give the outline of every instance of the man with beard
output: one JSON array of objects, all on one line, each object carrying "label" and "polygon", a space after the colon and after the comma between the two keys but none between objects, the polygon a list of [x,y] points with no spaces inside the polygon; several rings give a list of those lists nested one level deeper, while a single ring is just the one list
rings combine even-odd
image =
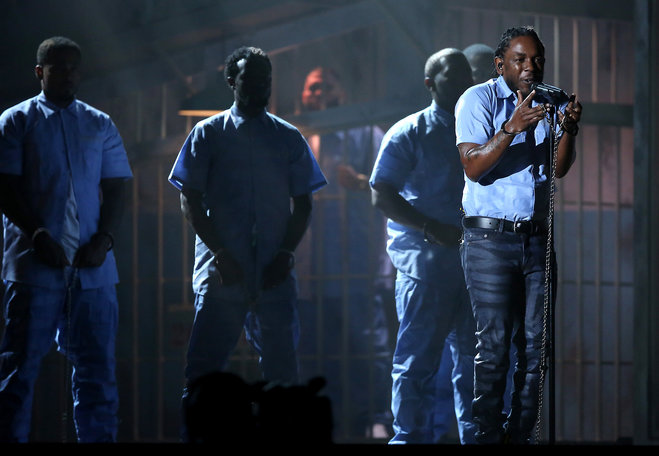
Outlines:
[{"label": "man with beard", "polygon": [[[473,418],[477,427],[476,438],[478,443],[530,443],[536,419],[541,371],[541,349],[543,341],[543,314],[551,171],[558,178],[565,176],[575,159],[575,141],[582,108],[573,95],[568,102],[555,106],[536,101],[534,85],[542,82],[545,59],[543,44],[532,27],[514,27],[505,31],[495,52],[495,67],[499,76],[466,90],[456,106],[456,139],[466,179],[462,203],[465,212],[463,242],[461,250],[463,268],[477,326],[478,348],[475,363]],[[510,413],[506,416],[502,414],[512,337],[517,353]],[[554,133],[558,136],[556,164],[552,171],[550,140]],[[553,133],[546,113],[558,110],[558,121]]]}]

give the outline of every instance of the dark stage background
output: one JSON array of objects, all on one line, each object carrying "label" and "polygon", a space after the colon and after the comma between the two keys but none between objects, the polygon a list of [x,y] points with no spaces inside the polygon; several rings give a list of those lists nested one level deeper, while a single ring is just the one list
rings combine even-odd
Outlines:
[{"label": "dark stage background", "polygon": [[[39,85],[33,74],[36,46],[48,36],[65,34],[83,46],[83,84],[79,98],[111,114],[124,139],[135,175],[131,185],[129,208],[114,244],[119,266],[120,325],[117,350],[121,405],[120,442],[177,442],[185,349],[193,315],[191,283],[194,237],[180,213],[177,191],[165,180],[185,136],[198,117],[178,113],[194,95],[211,102],[209,109],[222,110],[230,105],[220,72],[226,55],[239,45],[254,45],[268,52],[274,64],[271,110],[310,134],[368,125],[387,129],[393,122],[426,106],[430,101],[422,81],[424,60],[437,49],[483,43],[495,47],[501,32],[512,25],[534,24],[545,44],[547,60],[545,81],[578,94],[585,107],[575,167],[558,185],[555,233],[559,272],[556,308],[554,418],[546,405],[542,426],[544,439],[553,431],[557,443],[655,443],[659,441],[657,310],[659,249],[653,236],[657,231],[657,159],[657,48],[658,4],[653,0],[618,1],[376,0],[350,1],[224,0],[4,0],[0,6],[0,109],[38,93]],[[44,362],[35,399],[33,441],[73,441],[71,423],[61,423],[69,396],[64,390],[67,364],[54,351]],[[328,111],[301,115],[299,96],[306,73],[318,64],[334,67],[342,76],[348,103]],[[231,370],[251,382],[259,379],[254,352],[241,340],[232,360]],[[341,432],[334,439],[342,443],[383,443],[381,439]],[[330,279],[313,275],[299,267],[301,286],[313,286]],[[337,361],[347,366],[350,354],[343,351]],[[311,352],[303,361],[311,364],[320,360]],[[343,331],[323,326],[321,318],[318,331]],[[393,313],[393,299],[386,306]]]}]

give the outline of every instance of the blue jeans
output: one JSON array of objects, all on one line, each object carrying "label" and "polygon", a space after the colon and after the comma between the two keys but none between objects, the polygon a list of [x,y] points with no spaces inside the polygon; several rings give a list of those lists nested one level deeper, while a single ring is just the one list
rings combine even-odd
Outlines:
[{"label": "blue jeans", "polygon": [[[117,426],[118,393],[115,375],[115,342],[118,318],[117,298],[114,286],[88,290],[82,290],[78,287],[73,288],[69,296],[65,290],[53,290],[7,281],[4,298],[6,324],[5,333],[0,350],[0,441],[27,442],[29,438],[33,393],[41,361],[56,340],[59,351],[68,357],[72,366],[72,385],[74,420],[79,442],[111,442],[116,440]],[[66,310],[66,302],[71,303],[70,312]]]},{"label": "blue jeans", "polygon": [[298,383],[298,363],[296,351],[299,337],[299,326],[296,297],[261,300],[252,305],[244,301],[225,300],[198,294],[195,298],[195,316],[188,347],[185,375],[188,383],[206,374],[224,370],[244,328],[246,338],[259,356],[259,362],[264,379],[268,381],[287,383]]},{"label": "blue jeans", "polygon": [[472,420],[471,409],[473,398],[473,379],[475,339],[467,353],[462,352],[457,339],[457,333],[454,329],[446,339],[439,370],[436,375],[437,395],[435,403],[433,425],[434,431],[433,438],[435,442],[439,442],[453,428],[453,423],[457,424],[460,443],[465,444],[471,444],[475,443],[474,437],[475,427]]},{"label": "blue jeans", "polygon": [[423,444],[435,443],[433,439],[433,419],[437,389],[436,380],[445,341],[450,332],[455,329],[464,354],[473,354],[475,342],[473,318],[470,311],[465,287],[457,255],[455,264],[447,258],[444,263],[446,269],[443,276],[429,278],[425,281],[417,280],[398,271],[396,282],[396,303],[399,325],[396,348],[394,353],[392,375],[392,412],[394,416],[393,427],[395,434],[389,443],[396,444],[402,443]]},{"label": "blue jeans", "polygon": [[[466,283],[476,321],[477,351],[475,362],[475,384],[472,414],[477,427],[476,436],[477,443],[502,443],[506,432],[513,443],[525,443],[531,440],[537,414],[543,333],[546,250],[546,236],[521,234],[478,228],[465,228],[461,254]],[[510,412],[506,418],[503,414],[507,372],[509,368],[511,341],[517,349],[517,361],[513,378],[513,389]]]}]

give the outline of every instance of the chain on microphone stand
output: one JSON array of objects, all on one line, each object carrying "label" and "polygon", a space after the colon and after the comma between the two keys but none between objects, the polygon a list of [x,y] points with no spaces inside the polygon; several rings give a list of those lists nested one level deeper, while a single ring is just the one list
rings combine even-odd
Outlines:
[{"label": "chain on microphone stand", "polygon": [[556,168],[558,152],[558,140],[555,128],[556,123],[554,118],[557,114],[557,108],[554,104],[551,109],[547,114],[549,125],[550,134],[551,168],[548,219],[548,226],[546,246],[545,269],[544,299],[543,314],[543,336],[542,336],[540,376],[538,396],[538,409],[536,423],[536,443],[540,442],[540,425],[542,416],[544,393],[544,385],[547,371],[551,367],[548,358],[549,342],[548,337],[550,329],[548,328],[549,324],[552,291],[551,287],[553,274],[553,233]]}]

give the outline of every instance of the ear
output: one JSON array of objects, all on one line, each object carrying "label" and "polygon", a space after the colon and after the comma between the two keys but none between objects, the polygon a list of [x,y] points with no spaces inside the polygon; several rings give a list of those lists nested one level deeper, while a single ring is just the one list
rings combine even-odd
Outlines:
[{"label": "ear", "polygon": [[499,57],[495,57],[494,61],[495,63],[495,69],[497,73],[497,74],[502,75],[503,73],[503,59]]},{"label": "ear", "polygon": [[36,75],[37,79],[42,80],[43,78],[43,67],[40,65],[36,65],[34,69],[35,77]]},{"label": "ear", "polygon": [[433,89],[434,91],[434,82],[431,78],[427,77],[425,77],[424,80],[424,84],[428,90],[432,91]]}]

